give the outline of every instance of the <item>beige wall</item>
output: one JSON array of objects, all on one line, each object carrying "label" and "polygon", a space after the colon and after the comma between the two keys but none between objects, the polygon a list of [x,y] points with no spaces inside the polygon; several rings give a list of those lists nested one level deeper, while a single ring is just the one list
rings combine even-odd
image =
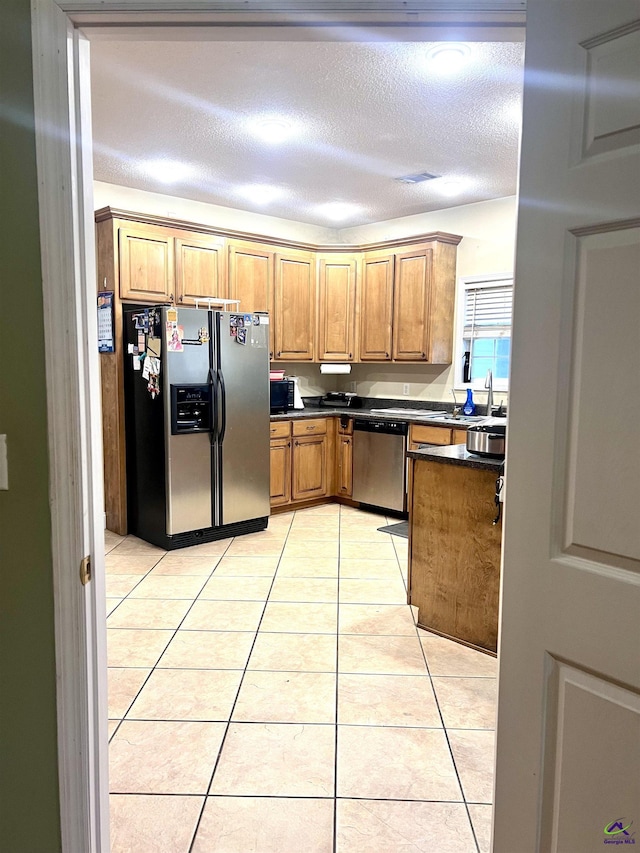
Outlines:
[{"label": "beige wall", "polygon": [[[381,222],[340,231],[248,212],[99,182],[94,183],[94,200],[96,209],[106,206],[170,217],[269,236],[315,243],[365,243],[397,239],[433,231],[448,232],[463,236],[457,254],[457,278],[513,271],[516,218],[516,196],[509,197]],[[287,373],[298,376],[301,396],[314,396],[330,390],[355,390],[363,396],[452,402],[451,389],[454,383],[454,366],[390,365],[353,365],[351,375],[334,377],[320,374],[318,365],[293,364],[286,366]],[[481,404],[487,399],[485,393],[474,391],[474,399]],[[507,393],[495,394],[496,401],[507,400]],[[409,384],[409,395],[402,394],[404,384]],[[464,391],[458,391],[458,400],[464,399]]]},{"label": "beige wall", "polygon": [[[515,196],[388,221],[341,231],[340,236],[343,241],[365,243],[382,240],[396,239],[436,230],[462,235],[457,254],[457,279],[486,274],[512,272],[514,261],[517,200]],[[444,367],[413,365],[355,365],[351,375],[340,382],[341,390],[350,390],[355,380],[355,390],[362,396],[383,397],[452,402],[451,388],[454,384],[454,365]],[[486,393],[474,391],[474,400],[481,403],[486,401]],[[496,392],[495,401],[507,400],[507,393]],[[458,401],[464,400],[465,391],[457,391]],[[409,395],[403,395],[404,383],[409,383]],[[457,330],[458,319],[456,310],[455,326]]]},{"label": "beige wall", "polygon": [[124,210],[166,217],[223,228],[285,239],[295,241],[317,243],[332,243],[339,242],[338,233],[333,229],[212,204],[204,203],[157,193],[153,193],[97,181],[94,184],[94,206],[96,210],[106,206]]}]

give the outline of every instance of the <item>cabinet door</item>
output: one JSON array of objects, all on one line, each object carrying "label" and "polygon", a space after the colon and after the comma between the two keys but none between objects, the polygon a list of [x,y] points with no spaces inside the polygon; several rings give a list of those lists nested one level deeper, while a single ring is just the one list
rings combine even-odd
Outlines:
[{"label": "cabinet door", "polygon": [[396,255],[395,266],[394,300],[393,347],[393,360],[428,361],[429,339],[430,286],[432,273],[432,250],[423,247],[413,251]]},{"label": "cabinet door", "polygon": [[339,435],[337,441],[337,494],[341,496],[352,497],[352,437],[345,435]]},{"label": "cabinet door", "polygon": [[120,298],[124,300],[137,300],[145,302],[165,302],[174,298],[174,238],[170,229],[141,224],[119,227]]},{"label": "cabinet door", "polygon": [[[240,242],[230,242],[229,247],[229,298],[239,300],[239,309],[241,313],[266,312],[273,313],[273,297],[275,252],[267,247]],[[273,338],[274,324],[270,323],[270,358],[273,358],[274,344]]]},{"label": "cabinet door", "polygon": [[374,360],[379,361],[390,360],[392,355],[393,284],[394,255],[364,255],[363,264],[362,286],[360,290],[360,323],[359,356],[362,361]]},{"label": "cabinet door", "polygon": [[338,255],[319,257],[319,291],[318,356],[319,360],[336,361],[352,361],[355,353],[355,300],[356,290],[357,260],[354,256]]},{"label": "cabinet door", "polygon": [[291,441],[288,437],[280,439],[271,439],[270,444],[270,502],[272,506],[287,504],[291,498]]},{"label": "cabinet door", "polygon": [[310,499],[326,496],[327,492],[326,466],[327,460],[327,435],[294,438],[293,442],[292,467],[292,500],[299,500]]},{"label": "cabinet door", "polygon": [[274,312],[275,358],[284,360],[305,361],[312,361],[314,357],[316,290],[315,257],[312,253],[292,253],[276,255]]},{"label": "cabinet door", "polygon": [[181,304],[194,305],[196,300],[209,297],[226,298],[225,251],[225,241],[221,238],[202,235],[187,235],[175,238],[176,266],[176,301]]}]

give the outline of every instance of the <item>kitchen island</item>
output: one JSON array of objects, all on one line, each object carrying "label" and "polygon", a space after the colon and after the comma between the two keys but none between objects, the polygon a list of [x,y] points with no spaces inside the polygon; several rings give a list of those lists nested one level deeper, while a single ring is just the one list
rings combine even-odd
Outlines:
[{"label": "kitchen island", "polygon": [[497,649],[501,540],[501,520],[496,525],[495,482],[501,470],[501,461],[469,454],[464,444],[413,450],[408,452],[411,463],[409,503],[409,557],[408,602],[417,607],[419,626],[472,647],[495,654]]}]

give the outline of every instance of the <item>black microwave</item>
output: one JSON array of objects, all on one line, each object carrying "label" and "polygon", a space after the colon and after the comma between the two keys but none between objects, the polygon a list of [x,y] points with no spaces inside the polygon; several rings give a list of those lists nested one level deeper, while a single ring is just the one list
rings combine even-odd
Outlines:
[{"label": "black microwave", "polygon": [[285,413],[294,407],[294,382],[291,380],[270,380],[270,414]]}]

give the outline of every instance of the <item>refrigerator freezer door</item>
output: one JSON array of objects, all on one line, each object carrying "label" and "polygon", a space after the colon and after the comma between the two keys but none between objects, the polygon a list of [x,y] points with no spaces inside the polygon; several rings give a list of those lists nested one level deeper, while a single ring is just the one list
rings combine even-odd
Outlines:
[{"label": "refrigerator freezer door", "polygon": [[[210,349],[206,339],[209,333],[209,312],[201,309],[189,308],[163,309],[162,349],[165,356],[163,365],[164,371],[163,383],[166,450],[166,534],[171,535],[211,527],[213,523],[211,438],[209,433],[198,433],[178,435],[171,435],[171,385],[196,384],[206,385],[209,381]],[[167,321],[167,310],[177,312],[178,340],[170,344],[171,335],[171,321]],[[207,335],[201,336],[200,329],[207,329]]]},{"label": "refrigerator freezer door", "polygon": [[[221,312],[214,314],[217,331],[214,355],[217,366],[217,397],[225,404],[220,406],[217,435],[221,436],[216,455],[220,487],[219,515],[216,524],[228,524],[268,516],[270,512],[269,491],[269,328],[267,317],[257,317],[258,326],[254,324],[254,315],[239,315]],[[240,316],[244,326],[234,326]]]}]

